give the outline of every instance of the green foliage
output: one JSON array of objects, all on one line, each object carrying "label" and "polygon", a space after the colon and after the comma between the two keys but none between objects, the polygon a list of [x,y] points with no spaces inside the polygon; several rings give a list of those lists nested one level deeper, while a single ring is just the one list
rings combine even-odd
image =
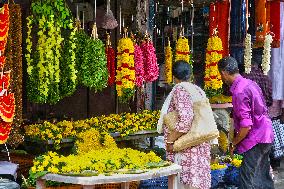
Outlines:
[{"label": "green foliage", "polygon": [[[75,36],[75,31],[70,32],[69,30],[73,29],[73,23],[71,19],[71,13],[63,0],[46,0],[44,1],[34,0],[31,7],[32,11],[32,15],[27,18],[28,23],[27,25],[26,52],[25,56],[27,63],[27,71],[28,75],[27,84],[27,92],[29,100],[36,103],[47,103],[54,104],[64,97],[70,95],[75,91],[77,82],[76,81],[75,59],[76,59],[74,50],[76,49],[74,34]],[[62,33],[63,29],[66,34],[65,41]]]},{"label": "green foliage", "polygon": [[107,64],[105,52],[105,48],[103,42],[99,39],[95,39],[91,38],[83,31],[79,31],[76,36],[77,40],[77,45],[76,58],[77,58],[76,62],[78,71],[78,75],[80,83],[87,87],[89,87],[96,91],[100,91],[107,86],[108,76]]},{"label": "green foliage", "polygon": [[65,28],[63,29],[67,29],[72,23],[71,18],[72,20],[72,15],[69,9],[66,5],[64,0],[33,0],[32,5],[31,3],[31,8],[34,16],[37,21],[43,16],[48,17],[51,15],[53,15],[55,16],[55,20],[58,22],[59,26]]}]

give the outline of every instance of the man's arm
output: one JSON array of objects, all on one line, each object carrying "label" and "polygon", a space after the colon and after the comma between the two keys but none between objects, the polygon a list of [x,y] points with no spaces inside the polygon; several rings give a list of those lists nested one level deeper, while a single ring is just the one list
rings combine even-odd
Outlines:
[{"label": "man's arm", "polygon": [[237,135],[233,140],[233,144],[234,146],[240,143],[248,134],[251,128],[251,126],[249,127],[244,127],[240,128],[240,129]]}]

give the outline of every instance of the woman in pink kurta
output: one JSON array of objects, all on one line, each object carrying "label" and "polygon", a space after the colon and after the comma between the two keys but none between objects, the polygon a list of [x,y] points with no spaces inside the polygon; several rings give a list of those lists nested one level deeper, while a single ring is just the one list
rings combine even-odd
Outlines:
[{"label": "woman in pink kurta", "polygon": [[[211,186],[210,163],[210,151],[211,147],[209,143],[204,143],[195,147],[189,148],[177,153],[172,151],[168,149],[168,137],[170,133],[168,128],[164,125],[163,129],[164,129],[165,142],[167,143],[167,159],[173,162],[177,163],[182,166],[182,171],[180,175],[180,181],[182,185],[179,189],[184,188],[209,189]],[[181,134],[189,132],[191,128],[191,124],[194,115],[192,106],[193,104],[189,93],[181,86],[178,86],[172,90],[172,96],[167,113],[168,112],[177,111],[180,120],[176,123],[175,130]],[[188,81],[191,72],[190,66],[186,63],[180,61],[174,64],[173,71],[174,78],[176,83]],[[188,72],[186,69],[190,69]],[[202,95],[201,91],[199,95]]]}]

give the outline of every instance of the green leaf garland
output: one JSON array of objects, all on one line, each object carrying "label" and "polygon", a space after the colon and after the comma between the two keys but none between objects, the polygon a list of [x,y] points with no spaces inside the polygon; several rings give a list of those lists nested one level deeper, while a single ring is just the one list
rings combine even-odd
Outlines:
[{"label": "green leaf garland", "polygon": [[26,50],[25,56],[27,63],[27,71],[28,75],[27,84],[27,94],[30,101],[37,103],[45,103],[54,104],[64,97],[70,95],[75,91],[77,83],[77,72],[75,66],[75,50],[76,46],[75,41],[75,30],[73,30],[73,22],[71,19],[71,13],[63,0],[46,0],[44,1],[34,0],[31,7],[32,11],[32,15],[27,18],[27,27]]},{"label": "green leaf garland", "polygon": [[96,91],[100,91],[104,88],[107,87],[108,75],[107,63],[105,51],[105,46],[103,42],[99,39],[94,39],[90,37],[83,31],[79,31],[77,34],[77,46],[78,46],[76,54],[77,60],[76,60],[79,73],[79,80],[81,84],[92,89]]},{"label": "green leaf garland", "polygon": [[60,71],[61,77],[61,81],[59,86],[60,88],[60,92],[62,97],[70,96],[71,95],[75,92],[77,85],[77,72],[78,72],[76,68],[76,55],[75,51],[76,47],[76,39],[75,35],[76,35],[77,28],[75,27],[71,33],[68,41],[65,41],[64,47],[63,50],[63,54],[61,58],[60,67],[61,73]]}]

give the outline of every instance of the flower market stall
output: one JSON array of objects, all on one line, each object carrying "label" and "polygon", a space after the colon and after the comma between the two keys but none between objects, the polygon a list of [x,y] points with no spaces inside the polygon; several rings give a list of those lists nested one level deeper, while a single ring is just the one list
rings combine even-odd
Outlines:
[{"label": "flower market stall", "polygon": [[165,160],[164,141],[156,130],[162,104],[174,84],[172,72],[172,67],[175,61],[184,60],[193,67],[193,77],[189,79],[204,89],[215,114],[215,119],[220,133],[218,145],[213,147],[211,164],[212,188],[225,187],[234,187],[238,185],[238,173],[242,160],[240,155],[229,156],[229,144],[233,134],[230,112],[232,107],[232,99],[227,85],[223,83],[217,65],[219,60],[226,56],[230,55],[238,59],[240,72],[251,73],[252,48],[264,47],[262,67],[266,75],[270,69],[270,56],[271,46],[276,48],[280,47],[280,30],[278,12],[271,11],[272,7],[278,8],[279,4],[273,1],[233,1],[195,0],[191,1],[159,0],[94,0],[90,1],[78,0],[9,0],[0,10],[0,82],[0,114],[1,118],[0,133],[0,160],[18,164],[17,181],[24,188],[118,188],[145,189],[159,187],[164,188],[175,188],[176,176],[181,171],[181,167]]}]

